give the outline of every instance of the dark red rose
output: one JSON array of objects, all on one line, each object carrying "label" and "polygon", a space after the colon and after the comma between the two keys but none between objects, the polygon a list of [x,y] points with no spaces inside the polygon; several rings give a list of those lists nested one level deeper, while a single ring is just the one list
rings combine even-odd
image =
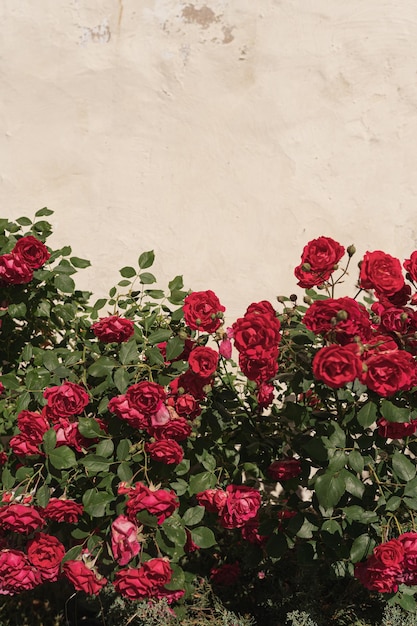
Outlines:
[{"label": "dark red rose", "polygon": [[0,526],[3,530],[15,532],[24,534],[28,534],[44,526],[44,521],[36,508],[32,506],[16,503],[11,503],[0,507]]},{"label": "dark red rose", "polygon": [[199,404],[195,398],[191,394],[185,393],[177,398],[175,402],[175,408],[179,416],[186,416],[191,420],[196,418],[201,412],[201,408]]},{"label": "dark red rose", "polygon": [[411,254],[410,259],[404,260],[403,266],[408,274],[410,278],[413,282],[417,282],[417,251],[415,251]]},{"label": "dark red rose", "polygon": [[257,516],[261,503],[261,495],[257,490],[247,486],[237,485],[227,485],[226,490],[227,498],[220,514],[220,524],[225,528],[239,528],[245,525],[251,519]]},{"label": "dark red rose", "polygon": [[145,448],[152,459],[168,465],[175,464],[179,464],[182,460],[184,456],[184,452],[182,448],[175,440],[169,439],[162,439],[154,442],[145,444]]},{"label": "dark red rose", "polygon": [[259,385],[274,378],[278,370],[278,363],[277,361],[279,352],[277,347],[267,350],[261,346],[257,346],[249,349],[239,354],[239,365],[242,372],[248,379],[254,381]]},{"label": "dark red rose", "polygon": [[363,372],[360,378],[361,382],[373,391],[384,397],[388,397],[401,390],[409,390],[416,384],[417,376],[417,371],[415,358],[410,354],[402,350],[395,350],[395,351],[373,354],[365,360],[365,364],[366,368]]},{"label": "dark red rose", "polygon": [[402,272],[401,264],[399,260],[381,251],[366,252],[361,264],[360,271],[360,286],[364,289],[374,289],[376,293],[385,296],[391,296],[401,290],[404,285],[404,279]]},{"label": "dark red rose", "polygon": [[165,401],[166,395],[164,388],[160,385],[156,383],[148,381],[142,381],[129,387],[125,394],[128,401],[131,406],[146,415],[155,414],[160,407],[161,403]]},{"label": "dark red rose", "polygon": [[[400,535],[398,539],[401,543],[404,549],[404,559],[403,566],[405,570],[409,573],[417,574],[417,532],[407,532]],[[410,584],[416,584],[416,578],[414,582]]]},{"label": "dark red rose", "polygon": [[184,551],[188,554],[192,553],[200,549],[200,546],[199,546],[193,541],[192,536],[190,531],[187,528],[185,529],[186,533],[186,542],[184,546]]},{"label": "dark red rose", "polygon": [[390,422],[383,418],[380,418],[377,422],[378,430],[378,434],[383,437],[393,439],[401,439],[406,437],[411,436],[416,432],[417,428],[417,419],[402,423],[398,422]]},{"label": "dark red rose", "polygon": [[128,341],[134,335],[134,325],[132,320],[114,315],[108,317],[102,318],[91,326],[91,328],[95,336],[103,343],[120,343]]},{"label": "dark red rose", "polygon": [[222,314],[225,310],[225,307],[221,305],[220,301],[213,291],[207,290],[208,291],[193,292],[185,297],[183,308],[185,321],[189,328],[209,333],[213,333],[219,328],[222,323]]},{"label": "dark red rose", "polygon": [[65,554],[65,547],[56,537],[46,534],[37,533],[33,539],[28,542],[27,547],[27,553],[30,563],[37,568],[41,577],[42,581],[48,581],[52,582],[58,580],[60,564]]},{"label": "dark red rose", "polygon": [[17,424],[22,434],[26,436],[32,443],[37,444],[42,443],[43,435],[50,429],[50,424],[42,414],[25,410],[19,413],[17,417]]},{"label": "dark red rose", "polygon": [[237,583],[239,577],[241,572],[239,563],[237,562],[231,564],[224,564],[217,568],[212,568],[210,574],[210,579],[213,584],[221,586],[231,586]]},{"label": "dark red rose", "polygon": [[275,349],[279,343],[281,338],[280,329],[280,323],[278,319],[267,314],[252,312],[237,320],[233,325],[233,335],[235,346],[239,352],[246,352],[250,349],[260,346],[265,350]]},{"label": "dark red rose", "polygon": [[173,573],[168,560],[165,558],[153,558],[143,563],[139,569],[132,568],[119,571],[116,575],[114,583],[115,589],[123,596],[133,600],[145,598],[157,598],[165,595],[163,592],[164,585],[170,582]]},{"label": "dark red rose", "polygon": [[68,560],[63,565],[63,572],[67,578],[73,585],[77,591],[82,591],[90,595],[97,595],[105,584],[107,583],[107,580],[96,571],[93,566],[89,567],[81,560]]},{"label": "dark red rose", "polygon": [[371,555],[366,562],[360,563],[356,563],[354,569],[354,575],[367,589],[381,593],[395,593],[398,589],[399,572],[398,568],[387,568]]},{"label": "dark red rose", "polygon": [[326,346],[319,350],[314,357],[313,362],[313,373],[315,378],[323,382],[328,386],[332,388],[338,388],[343,387],[347,382],[352,382],[361,375],[362,369],[362,363],[359,354],[358,347],[355,343],[342,346],[335,344],[334,345]]},{"label": "dark red rose", "polygon": [[186,419],[178,416],[177,418],[169,420],[165,425],[152,428],[150,431],[151,436],[153,436],[157,439],[162,440],[169,440],[182,441],[186,439],[190,436],[192,430],[190,425]]},{"label": "dark red rose", "polygon": [[407,307],[403,308],[390,307],[385,309],[381,312],[380,321],[380,328],[381,332],[406,334],[415,323],[414,318],[415,312],[411,309]]},{"label": "dark red rose", "polygon": [[25,435],[21,434],[17,434],[10,439],[9,446],[13,453],[17,456],[27,456],[43,454],[40,449],[38,444],[34,443]]},{"label": "dark red rose", "polygon": [[295,477],[299,476],[301,472],[301,465],[299,459],[288,459],[278,460],[274,461],[268,468],[268,473],[273,480],[277,481],[288,480]]},{"label": "dark red rose", "polygon": [[70,382],[65,382],[63,384],[45,389],[43,396],[47,401],[46,416],[53,421],[57,421],[58,419],[76,415],[82,412],[89,402],[89,397],[85,390],[80,385]]},{"label": "dark red rose", "polygon": [[32,566],[23,552],[16,550],[5,549],[0,551],[0,594],[5,595],[13,595],[28,590],[32,589],[42,582],[39,572]]},{"label": "dark red rose", "polygon": [[373,551],[373,555],[376,561],[378,561],[383,567],[390,568],[396,568],[400,569],[403,561],[405,552],[403,543],[397,539],[392,539],[375,547]]},{"label": "dark red rose", "polygon": [[254,545],[261,546],[265,544],[268,539],[268,537],[264,535],[260,535],[259,530],[259,518],[251,518],[245,525],[241,527],[241,534],[243,539]]},{"label": "dark red rose", "polygon": [[208,511],[213,513],[220,514],[223,510],[228,496],[227,492],[221,489],[217,488],[207,489],[202,492],[196,493],[196,498],[199,504],[204,507]]},{"label": "dark red rose", "polygon": [[33,278],[33,271],[24,260],[23,258],[18,255],[11,253],[8,254],[0,255],[0,280],[7,284],[25,284],[30,282]]},{"label": "dark red rose", "polygon": [[52,497],[43,511],[43,516],[47,519],[59,522],[65,522],[74,524],[77,523],[79,518],[83,512],[83,505],[76,502],[74,500],[57,498]]},{"label": "dark red rose", "polygon": [[170,382],[170,389],[173,394],[182,393],[189,393],[197,400],[201,400],[205,398],[210,390],[214,380],[211,377],[206,379],[196,375],[191,370],[187,370],[184,374],[182,374],[176,379]]},{"label": "dark red rose", "polygon": [[365,307],[349,297],[344,297],[337,299],[329,298],[325,300],[318,300],[312,303],[305,313],[303,320],[305,326],[316,334],[321,334],[330,340],[343,345],[352,342],[357,335],[363,342],[371,337],[372,330],[369,315]]},{"label": "dark red rose", "polygon": [[269,301],[263,300],[263,301],[252,303],[249,305],[246,311],[246,315],[252,313],[264,315],[267,315],[276,320],[280,324],[276,317],[276,312],[275,310]]},{"label": "dark red rose", "polygon": [[298,286],[305,288],[309,288],[321,284],[327,280],[336,267],[345,252],[345,248],[331,238],[322,236],[311,241],[304,247],[300,264],[295,270],[295,274],[299,281]]},{"label": "dark red rose", "polygon": [[29,235],[30,236],[21,237],[16,243],[12,251],[12,253],[21,257],[28,266],[32,269],[38,269],[43,266],[46,261],[50,258],[50,254],[44,243],[33,236]]},{"label": "dark red rose", "polygon": [[200,346],[191,351],[188,361],[191,371],[198,376],[206,379],[212,376],[216,370],[218,362],[219,356],[217,352],[209,347]]},{"label": "dark red rose", "polygon": [[274,399],[274,386],[270,384],[265,383],[261,383],[257,391],[257,399],[259,408],[266,408],[271,405]]},{"label": "dark red rose", "polygon": [[159,489],[152,491],[147,486],[142,483],[138,482],[133,487],[128,490],[128,499],[126,505],[128,515],[131,519],[135,519],[137,514],[141,511],[146,510],[152,515],[156,515],[158,524],[162,524],[164,520],[172,515],[179,506],[179,502],[176,493],[171,490]]}]

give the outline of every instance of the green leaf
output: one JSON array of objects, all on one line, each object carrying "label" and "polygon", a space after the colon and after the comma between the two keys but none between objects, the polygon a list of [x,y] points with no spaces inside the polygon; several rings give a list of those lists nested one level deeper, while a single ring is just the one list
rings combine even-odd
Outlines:
[{"label": "green leaf", "polygon": [[117,474],[121,481],[128,482],[132,479],[133,475],[133,473],[131,469],[129,464],[125,462],[123,462],[118,466],[117,470]]},{"label": "green leaf", "polygon": [[25,318],[27,312],[26,303],[22,302],[18,304],[10,304],[8,307],[7,311],[11,318],[21,319]]},{"label": "green leaf", "polygon": [[55,449],[57,438],[56,431],[52,428],[51,427],[43,436],[43,446],[45,454],[48,455]]},{"label": "green leaf", "polygon": [[189,490],[189,494],[193,495],[200,492],[210,488],[214,488],[216,484],[216,476],[212,473],[207,471],[195,475],[190,478]]},{"label": "green leaf", "polygon": [[199,527],[191,530],[191,537],[193,542],[201,548],[206,549],[204,548],[209,548],[217,544],[215,536],[211,529],[203,526],[204,527]]},{"label": "green leaf", "polygon": [[150,267],[154,264],[155,255],[153,250],[145,252],[144,252],[139,256],[138,263],[140,269],[145,269]]},{"label": "green leaf", "polygon": [[156,277],[151,273],[146,272],[139,274],[139,279],[141,284],[152,284],[156,282]]},{"label": "green leaf", "polygon": [[80,556],[83,549],[83,545],[76,545],[68,550],[68,551],[64,556],[61,562],[62,564],[70,560],[77,560],[79,556]]},{"label": "green leaf", "polygon": [[1,483],[4,489],[9,490],[13,487],[15,483],[15,479],[8,468],[4,468],[2,472]]},{"label": "green leaf", "polygon": [[392,458],[392,464],[393,470],[398,477],[402,480],[407,481],[411,481],[416,475],[416,469],[415,465],[411,462],[409,458],[397,451],[394,454]]},{"label": "green leaf", "polygon": [[32,390],[36,390],[43,391],[45,387],[49,386],[50,380],[50,372],[43,368],[36,368],[28,371],[25,377],[25,382],[27,389]]},{"label": "green leaf", "polygon": [[84,259],[76,257],[70,257],[70,261],[73,266],[77,268],[86,268],[90,266],[91,266],[91,264],[89,260]]},{"label": "green leaf", "polygon": [[164,360],[163,356],[160,351],[157,347],[152,347],[154,348],[149,348],[145,351],[145,355],[149,361],[150,365],[162,365],[164,364]]},{"label": "green leaf", "polygon": [[193,526],[199,523],[203,519],[205,511],[204,507],[200,506],[196,506],[190,508],[186,510],[183,516],[183,523],[187,526]]},{"label": "green leaf", "polygon": [[327,510],[335,507],[338,503],[345,491],[345,481],[343,476],[336,474],[331,474],[323,473],[325,474],[318,475],[314,483],[314,487],[318,499],[321,506]]},{"label": "green leaf", "polygon": [[45,351],[43,355],[43,364],[47,370],[51,372],[58,368],[60,364],[58,358],[54,352],[50,350],[45,350]]},{"label": "green leaf", "polygon": [[352,545],[350,552],[350,557],[353,563],[359,562],[370,553],[375,545],[375,541],[371,539],[368,534],[362,534],[355,539]]},{"label": "green leaf", "polygon": [[87,370],[88,374],[94,377],[101,377],[106,376],[117,366],[117,362],[112,357],[102,356],[97,359]]},{"label": "green leaf", "polygon": [[182,525],[179,519],[173,516],[171,516],[165,520],[161,526],[162,531],[168,540],[172,542],[174,545],[183,547],[185,545],[187,538],[185,530]]},{"label": "green leaf", "polygon": [[65,445],[54,449],[49,452],[48,457],[51,465],[57,469],[67,469],[75,466],[77,462],[75,455],[72,449]]},{"label": "green leaf", "polygon": [[351,468],[356,472],[360,474],[361,473],[363,472],[364,468],[364,460],[362,456],[358,450],[351,450],[349,453],[348,459],[348,463]]},{"label": "green leaf", "polygon": [[378,521],[378,515],[373,511],[368,511],[364,509],[358,505],[353,505],[348,507],[342,508],[347,520],[351,522],[356,521],[365,524],[369,524]]},{"label": "green leaf", "polygon": [[54,284],[56,288],[64,293],[68,293],[72,294],[75,288],[75,284],[73,279],[69,276],[65,274],[57,274],[54,278]]},{"label": "green leaf", "polygon": [[180,290],[184,287],[183,278],[181,275],[179,275],[169,282],[168,287],[172,293],[172,291]]},{"label": "green leaf", "polygon": [[24,410],[28,408],[31,398],[29,391],[25,391],[21,393],[20,393],[18,398],[15,404],[15,409],[17,414]]},{"label": "green leaf", "polygon": [[381,415],[386,419],[391,422],[408,422],[410,418],[410,409],[399,407],[398,408],[395,404],[385,399],[381,403]]},{"label": "green leaf", "polygon": [[107,458],[94,454],[90,454],[84,458],[80,460],[80,464],[82,464],[88,471],[93,473],[104,472],[108,472],[110,469],[110,462]]},{"label": "green leaf", "polygon": [[386,506],[386,510],[390,511],[394,511],[398,509],[401,504],[402,500],[399,496],[393,496],[387,501]]},{"label": "green leaf", "polygon": [[411,595],[404,593],[402,594],[398,594],[397,601],[400,606],[406,611],[412,613],[416,612],[417,606],[415,598]]},{"label": "green leaf", "polygon": [[166,357],[167,361],[171,361],[181,355],[184,350],[185,342],[184,340],[177,336],[176,336],[169,339],[166,346]]},{"label": "green leaf", "polygon": [[37,489],[36,494],[36,503],[43,508],[46,507],[49,501],[51,493],[50,492],[50,488],[46,485],[42,485],[41,487]]},{"label": "green leaf", "polygon": [[172,330],[170,329],[158,329],[149,335],[147,339],[150,344],[153,345],[166,341],[171,338],[172,334]]},{"label": "green leaf", "polygon": [[363,428],[367,428],[371,426],[376,420],[377,416],[377,407],[375,403],[369,401],[364,405],[361,408],[358,412],[357,417],[358,422]]},{"label": "green leaf", "polygon": [[39,210],[35,213],[35,217],[48,216],[53,214],[53,210],[48,209],[48,208],[45,207]]},{"label": "green leaf", "polygon": [[346,446],[346,434],[344,430],[340,426],[337,422],[334,421],[329,424],[328,428],[329,436],[329,441],[332,447],[336,447],[343,448]]},{"label": "green leaf", "polygon": [[417,493],[417,477],[415,478],[414,478],[408,482],[407,483],[404,489],[404,495],[414,497]]},{"label": "green leaf", "polygon": [[113,377],[114,383],[120,393],[123,394],[126,390],[130,383],[130,377],[128,373],[125,368],[119,368],[114,372]]},{"label": "green leaf", "polygon": [[16,390],[20,388],[20,382],[18,378],[13,373],[9,373],[0,376],[0,382],[4,385],[5,389]]},{"label": "green leaf", "polygon": [[185,576],[184,572],[181,567],[180,567],[174,563],[171,563],[172,575],[170,582],[164,585],[164,588],[171,590],[176,590],[183,589],[185,585]]},{"label": "green leaf", "polygon": [[25,217],[21,217],[16,220],[17,223],[23,226],[28,226],[32,224],[32,222],[29,218]]},{"label": "green leaf", "polygon": [[103,517],[105,514],[107,505],[116,497],[104,491],[100,491],[94,488],[86,491],[82,498],[82,502],[84,506],[86,512],[92,517]]},{"label": "green leaf", "polygon": [[127,266],[120,269],[120,274],[125,278],[131,278],[135,276],[136,276],[136,271],[133,267]]},{"label": "green leaf", "polygon": [[325,520],[322,525],[321,530],[330,534],[337,534],[341,536],[343,535],[343,532],[341,527],[339,523],[335,520]]},{"label": "green leaf", "polygon": [[119,461],[123,461],[127,459],[130,453],[130,450],[132,445],[130,440],[128,439],[122,439],[117,446],[116,452],[116,456]]},{"label": "green leaf", "polygon": [[106,438],[101,441],[100,441],[96,447],[96,454],[102,456],[106,458],[110,458],[113,455],[114,451],[114,445],[113,440],[109,438]]},{"label": "green leaf", "polygon": [[355,475],[351,473],[347,470],[342,470],[341,475],[345,482],[345,488],[347,492],[354,496],[358,498],[362,498],[365,488],[365,487],[361,480]]},{"label": "green leaf", "polygon": [[165,295],[164,291],[155,289],[147,289],[149,290],[145,290],[145,294],[150,298],[155,299],[161,299],[165,297]]},{"label": "green leaf", "polygon": [[98,437],[102,437],[106,434],[101,430],[99,423],[93,418],[89,417],[78,417],[78,429],[81,435],[86,438],[90,439]]},{"label": "green leaf", "polygon": [[105,298],[101,298],[96,301],[93,307],[93,309],[97,311],[101,309],[106,305],[107,301],[107,299]]},{"label": "green leaf", "polygon": [[135,362],[137,362],[139,357],[136,342],[133,338],[127,342],[122,344],[119,351],[119,356],[121,364],[124,365]]}]

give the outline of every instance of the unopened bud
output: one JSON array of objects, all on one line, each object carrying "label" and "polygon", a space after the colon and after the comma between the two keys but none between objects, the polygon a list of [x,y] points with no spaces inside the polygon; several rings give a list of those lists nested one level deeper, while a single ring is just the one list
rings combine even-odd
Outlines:
[{"label": "unopened bud", "polygon": [[311,266],[308,262],[302,264],[301,269],[306,272],[310,272],[311,270]]},{"label": "unopened bud", "polygon": [[291,294],[289,297],[289,298],[292,302],[296,302],[297,300],[297,295],[295,294]]},{"label": "unopened bud", "polygon": [[281,295],[276,297],[277,301],[281,303],[285,303],[286,299],[286,297]]},{"label": "unopened bud", "polygon": [[311,297],[306,295],[303,298],[303,302],[309,305],[311,305],[313,301]]},{"label": "unopened bud", "polygon": [[351,257],[355,254],[356,250],[355,246],[352,244],[347,247],[347,253],[349,257]]},{"label": "unopened bud", "polygon": [[407,321],[408,317],[408,314],[406,312],[402,312],[400,316],[400,320],[403,322]]},{"label": "unopened bud", "polygon": [[345,310],[341,310],[337,312],[337,314],[336,319],[339,321],[347,320],[348,318],[348,314]]}]

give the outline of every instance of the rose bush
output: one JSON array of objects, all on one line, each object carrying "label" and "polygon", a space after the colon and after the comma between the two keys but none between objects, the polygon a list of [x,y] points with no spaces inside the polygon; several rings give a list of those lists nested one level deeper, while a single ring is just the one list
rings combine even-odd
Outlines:
[{"label": "rose bush", "polygon": [[[368,589],[413,610],[416,575],[417,447],[417,336],[416,253],[403,262],[381,251],[366,252],[360,264],[357,297],[334,297],[356,251],[324,236],[307,243],[294,276],[306,290],[305,299],[279,297],[278,311],[267,301],[253,302],[239,319],[224,327],[225,307],[213,291],[186,292],[180,275],[170,281],[167,292],[156,287],[152,251],[141,253],[136,267],[122,267],[120,283],[92,305],[86,293],[77,290],[71,276],[89,262],[73,256],[69,247],[53,252],[46,243],[51,230],[49,223],[22,218],[14,222],[0,219],[0,349],[2,354],[0,382],[0,410],[2,426],[0,528],[0,592],[11,596],[44,583],[62,585],[65,581],[78,592],[96,595],[109,586],[128,600],[164,599],[175,607],[192,596],[197,575],[209,578],[217,588],[232,587],[235,600],[257,598],[258,585],[275,576],[281,564],[296,557],[302,566],[326,566],[331,576],[356,578]],[[36,217],[51,213],[43,208]]]}]

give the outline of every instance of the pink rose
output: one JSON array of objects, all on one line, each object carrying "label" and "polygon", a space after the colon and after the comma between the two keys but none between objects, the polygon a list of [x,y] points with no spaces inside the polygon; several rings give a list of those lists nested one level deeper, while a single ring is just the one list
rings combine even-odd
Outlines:
[{"label": "pink rose", "polygon": [[137,525],[123,515],[119,515],[112,524],[111,531],[111,547],[113,555],[118,564],[122,566],[126,565],[129,561],[139,553],[140,549],[140,544],[137,537],[138,531]]},{"label": "pink rose", "polygon": [[126,395],[120,395],[110,399],[108,406],[108,410],[113,413],[116,414],[118,418],[124,420],[132,427],[138,429],[146,429],[149,425],[149,419],[139,410],[131,405],[130,401]]},{"label": "pink rose", "polygon": [[92,331],[99,340],[104,343],[120,343],[128,341],[134,335],[134,325],[132,320],[114,315],[108,317],[102,318],[91,326]]},{"label": "pink rose", "polygon": [[41,578],[36,568],[32,566],[23,552],[16,550],[5,549],[0,551],[0,594],[5,595],[13,595],[28,590],[32,589],[41,583]]},{"label": "pink rose", "polygon": [[25,284],[30,282],[33,278],[33,271],[24,260],[21,256],[11,253],[9,254],[0,255],[0,282],[2,281],[7,284]]},{"label": "pink rose", "polygon": [[226,488],[227,497],[223,508],[220,514],[220,524],[225,528],[239,528],[245,525],[251,519],[257,516],[261,503],[261,495],[257,490],[247,486],[233,485],[228,485]]}]

